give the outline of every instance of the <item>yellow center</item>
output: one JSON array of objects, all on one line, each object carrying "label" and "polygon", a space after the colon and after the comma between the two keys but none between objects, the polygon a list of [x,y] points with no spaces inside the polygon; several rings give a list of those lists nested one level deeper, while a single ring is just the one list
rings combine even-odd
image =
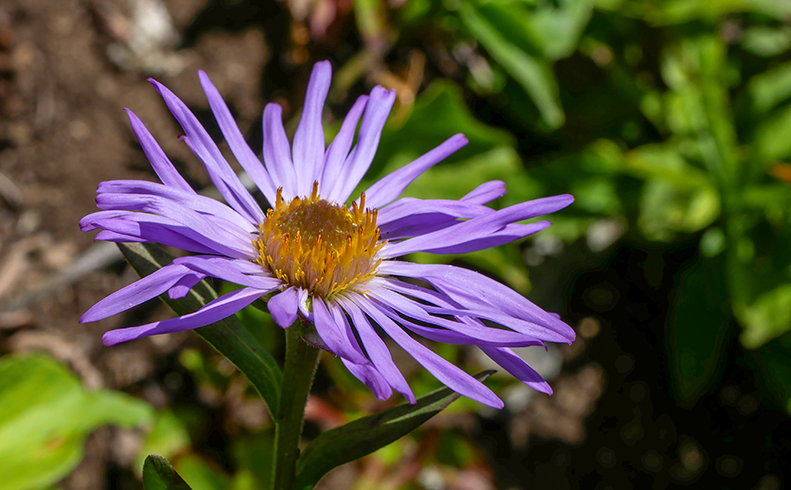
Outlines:
[{"label": "yellow center", "polygon": [[377,211],[365,209],[365,195],[361,196],[360,205],[353,204],[352,209],[320,198],[318,194],[318,184],[314,183],[312,194],[303,198],[297,197],[287,202],[282,199],[282,189],[278,189],[276,207],[268,210],[265,221],[260,225],[258,238],[252,242],[259,253],[258,263],[289,285],[303,288],[312,295],[327,298],[350,288],[374,276],[381,261],[377,256],[384,243],[379,243],[379,230],[376,225]]}]

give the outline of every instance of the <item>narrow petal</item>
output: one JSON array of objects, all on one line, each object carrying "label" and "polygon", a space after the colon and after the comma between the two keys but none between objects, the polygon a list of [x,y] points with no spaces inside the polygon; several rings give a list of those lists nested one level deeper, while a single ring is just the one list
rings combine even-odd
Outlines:
[{"label": "narrow petal", "polygon": [[359,307],[374,319],[377,323],[387,334],[439,380],[444,384],[458,393],[495,408],[503,408],[503,403],[490,389],[474,378],[438,355],[412,338],[372,303],[363,300],[356,302]]},{"label": "narrow petal", "polygon": [[168,265],[104,298],[88,310],[80,319],[80,323],[86,323],[100,320],[122,312],[139,305],[164,293],[176,284],[186,275],[191,274],[188,268],[177,265]]},{"label": "narrow petal", "polygon": [[308,85],[300,123],[294,136],[293,149],[293,157],[297,180],[297,195],[309,195],[313,183],[321,174],[325,148],[324,134],[322,124],[322,114],[325,100],[330,88],[331,78],[331,66],[329,61],[321,61],[314,65]]},{"label": "narrow petal", "polygon": [[369,168],[377,151],[383,128],[395,100],[395,90],[388,91],[378,86],[371,91],[360,128],[357,143],[344,164],[340,175],[332,192],[339,202],[345,201],[360,182]]},{"label": "narrow petal", "polygon": [[391,173],[379,180],[365,191],[367,205],[372,209],[381,207],[397,199],[408,185],[429,168],[443,160],[467,144],[468,140],[462,133],[453,136],[434,149],[428,152],[402,168]]},{"label": "narrow petal", "polygon": [[436,232],[423,235],[400,242],[388,245],[387,251],[382,250],[382,257],[386,258],[395,257],[418,251],[427,251],[460,245],[469,242],[490,237],[506,226],[514,223],[557,211],[564,208],[573,202],[573,197],[569,195],[559,195],[518,204],[499,210],[487,215],[462,222],[457,225]]},{"label": "narrow petal", "polygon": [[393,361],[392,357],[386,345],[376,332],[364,314],[354,302],[344,299],[338,300],[351,317],[358,335],[371,361],[377,370],[394,389],[402,394],[409,402],[414,404],[416,400],[414,395],[405,379]]},{"label": "narrow petal", "polygon": [[[539,345],[542,337],[500,328],[490,328],[479,322],[465,322],[432,316],[426,310],[432,308],[412,300],[396,292],[381,288],[368,294],[390,308],[386,313],[392,312],[408,316],[422,322],[439,326],[464,336],[468,341],[463,344],[478,343],[484,343],[502,346],[522,346]],[[392,319],[433,340],[434,334],[440,335],[444,332],[440,329],[423,327],[411,323],[400,316],[396,317],[389,315]],[[479,315],[474,311],[467,311],[450,307],[439,310],[451,314],[458,313],[458,317],[467,317],[477,320]],[[421,295],[419,299],[436,301],[434,296]],[[461,340],[458,336],[452,335],[448,337]],[[418,297],[417,292],[412,289],[411,293]],[[395,284],[389,283],[390,288]]]},{"label": "narrow petal", "polygon": [[479,186],[468,194],[461,198],[462,201],[484,205],[506,194],[506,184],[502,181],[489,181]]},{"label": "narrow petal", "polygon": [[416,264],[407,262],[385,261],[379,266],[380,273],[398,275],[424,280],[465,308],[480,310],[484,309],[491,310],[549,328],[561,335],[570,343],[576,337],[573,329],[558,318],[548,313],[508,287],[479,273],[466,269],[449,265]]},{"label": "narrow petal", "polygon": [[152,79],[149,79],[163,98],[166,104],[187,135],[184,140],[204,165],[213,183],[231,207],[254,223],[260,223],[263,219],[264,215],[250,194],[241,183],[238,178],[222,155],[219,149],[207,132],[185,104],[163,85]]},{"label": "narrow petal", "polygon": [[476,217],[490,215],[496,211],[478,204],[456,200],[447,200],[435,199],[425,200],[413,198],[403,198],[379,210],[377,221],[377,225],[381,228],[388,224],[398,220],[422,214],[442,213],[454,218],[459,218],[470,219]]},{"label": "narrow petal", "polygon": [[481,350],[489,356],[493,360],[518,379],[528,386],[538,391],[552,395],[552,390],[549,384],[531,367],[520,357],[510,349],[502,347],[480,346]]},{"label": "narrow petal", "polygon": [[195,194],[195,191],[191,187],[175,168],[164,152],[139,118],[130,109],[125,109],[130,120],[132,128],[145,154],[156,174],[165,185],[190,193]]},{"label": "narrow petal", "polygon": [[338,201],[339,197],[332,193],[333,189],[341,187],[336,185],[338,180],[341,176],[343,165],[348,155],[353,142],[357,126],[369,99],[368,95],[364,95],[359,97],[347,114],[338,133],[328,148],[325,156],[324,165],[320,182],[320,194],[330,201]]},{"label": "narrow petal", "polygon": [[269,175],[260,161],[244,139],[224,100],[210,80],[207,74],[199,69],[199,77],[213,113],[223,134],[234,156],[266,198],[269,203],[275,202],[276,190]]},{"label": "narrow petal", "polygon": [[371,389],[376,397],[381,400],[387,400],[392,394],[392,390],[386,381],[378,371],[374,368],[372,364],[356,364],[341,357],[342,362],[353,375]]},{"label": "narrow petal", "polygon": [[[274,277],[261,275],[265,271],[259,265],[243,260],[212,256],[189,256],[175,259],[174,263],[183,265],[194,271],[213,277],[240,285],[266,291],[270,291],[282,285],[282,281]],[[246,275],[251,269],[255,270],[255,274]]]},{"label": "narrow petal", "polygon": [[[218,254],[241,258],[246,258],[250,256],[250,252],[235,250],[212,240],[168,218],[146,213],[126,212],[125,216],[105,219],[99,218],[94,220],[92,226],[103,229],[116,235],[134,237],[134,240],[119,240],[123,241],[145,241],[170,246],[192,252],[206,254]],[[101,233],[95,238],[107,240],[107,235]]]},{"label": "narrow petal", "polygon": [[358,342],[353,337],[349,338],[344,330],[343,326],[338,324],[332,313],[328,310],[335,305],[327,305],[324,300],[314,296],[313,300],[314,322],[317,333],[327,346],[332,353],[355,363],[364,364],[369,361],[361,353],[359,347],[351,344]]},{"label": "narrow petal", "polygon": [[299,296],[296,287],[291,287],[273,296],[268,300],[267,305],[270,314],[275,321],[277,325],[283,328],[288,328],[296,322],[299,305]]},{"label": "narrow petal", "polygon": [[128,195],[128,207],[123,209],[136,210],[143,210],[143,204],[152,196],[168,199],[201,213],[217,217],[234,224],[245,232],[253,233],[258,231],[258,227],[250,222],[224,203],[198,194],[190,193],[164,185],[146,181],[124,180],[126,181],[106,181],[99,184],[96,191],[100,194],[117,194]]},{"label": "narrow petal", "polygon": [[[263,117],[263,156],[266,167],[273,180],[275,187],[283,187],[283,198],[288,200],[296,196],[298,192],[294,167],[291,158],[291,152],[288,139],[282,121],[282,107],[274,103],[270,103],[265,106]],[[270,204],[275,203],[271,200]]]},{"label": "narrow petal", "polygon": [[192,272],[181,278],[172,288],[168,290],[168,294],[169,298],[174,300],[184,298],[190,291],[197,284],[207,276],[204,274]]},{"label": "narrow petal", "polygon": [[194,329],[217,322],[234,314],[265,294],[267,292],[249,288],[234,291],[212,301],[197,311],[177,318],[152,323],[145,325],[112,330],[105,333],[102,339],[105,345],[110,346],[148,336]]},{"label": "narrow petal", "polygon": [[[199,213],[192,209],[179,203],[162,198],[152,196],[145,200],[138,200],[133,196],[118,194],[102,194],[96,197],[97,204],[100,208],[110,210],[135,208],[146,213],[131,213],[123,218],[130,220],[153,220],[152,215],[163,218],[167,218],[171,222],[182,226],[182,234],[201,243],[207,239],[213,242],[212,247],[223,250],[229,250],[222,255],[237,257],[237,253],[242,253],[244,258],[255,258],[257,254],[252,242],[253,235],[231,223],[212,216]],[[157,241],[155,236],[151,241]]]}]

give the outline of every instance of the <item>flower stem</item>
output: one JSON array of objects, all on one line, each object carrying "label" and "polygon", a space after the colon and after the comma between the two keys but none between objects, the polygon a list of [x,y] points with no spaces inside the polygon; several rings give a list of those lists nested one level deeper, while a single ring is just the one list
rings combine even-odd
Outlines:
[{"label": "flower stem", "polygon": [[286,334],[286,355],[280,409],[281,418],[276,424],[273,490],[292,490],[295,479],[296,462],[299,456],[299,445],[307,399],[318,364],[320,350],[304,341],[301,337],[302,326],[298,322],[285,330]]}]

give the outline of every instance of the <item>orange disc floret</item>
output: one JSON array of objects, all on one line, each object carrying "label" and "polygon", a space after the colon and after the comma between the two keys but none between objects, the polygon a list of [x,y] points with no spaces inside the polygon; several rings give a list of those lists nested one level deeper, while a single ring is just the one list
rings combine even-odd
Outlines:
[{"label": "orange disc floret", "polygon": [[379,230],[376,224],[377,210],[365,209],[365,196],[361,195],[360,204],[353,203],[351,209],[339,204],[322,199],[318,194],[318,183],[314,183],[311,196],[297,197],[287,202],[282,197],[282,189],[278,189],[275,207],[268,210],[265,221],[259,226],[258,238],[252,242],[259,253],[258,263],[290,286],[300,287],[306,290],[313,296],[328,298],[358,285],[374,276],[381,261],[377,256],[384,243],[379,241]]}]

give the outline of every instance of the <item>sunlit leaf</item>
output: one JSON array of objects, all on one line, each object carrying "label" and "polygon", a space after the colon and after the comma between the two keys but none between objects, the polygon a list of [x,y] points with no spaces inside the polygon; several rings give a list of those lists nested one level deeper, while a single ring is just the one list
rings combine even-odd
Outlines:
[{"label": "sunlit leaf", "polygon": [[757,300],[744,308],[739,316],[745,326],[741,339],[743,345],[748,348],[754,348],[763,344],[769,340],[779,336],[791,330],[791,283],[780,286],[759,296]]},{"label": "sunlit leaf", "polygon": [[89,433],[103,425],[112,424],[130,428],[150,423],[153,417],[153,409],[146,403],[122,393],[103,390],[87,392],[76,377],[66,367],[45,355],[31,355],[23,357],[7,356],[0,359],[0,459],[2,466],[0,490],[26,490],[43,488],[66,476],[82,459],[84,442]]}]

